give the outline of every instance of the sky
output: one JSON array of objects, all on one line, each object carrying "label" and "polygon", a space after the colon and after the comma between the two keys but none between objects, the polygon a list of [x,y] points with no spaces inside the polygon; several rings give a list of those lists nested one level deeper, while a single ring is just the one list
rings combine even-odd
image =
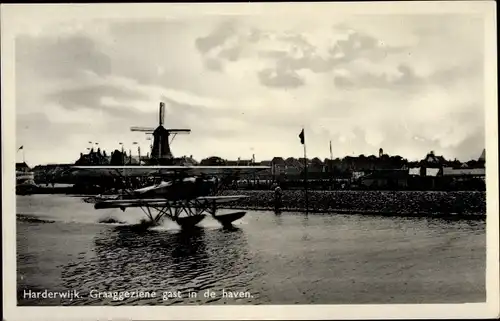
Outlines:
[{"label": "sky", "polygon": [[130,126],[156,127],[160,100],[166,103],[165,126],[172,128],[191,128],[191,135],[177,135],[171,146],[174,156],[192,155],[199,160],[213,155],[228,159],[250,159],[254,153],[257,161],[281,157],[304,157],[298,134],[305,127],[307,157],[330,157],[329,144],[331,140],[333,157],[377,154],[380,147],[389,155],[399,155],[410,160],[422,159],[430,150],[449,159],[476,160],[485,146],[484,123],[484,26],[481,16],[444,14],[422,15],[393,15],[313,16],[203,15],[179,18],[96,19],[44,26],[18,35],[15,42],[16,104],[16,144],[23,147],[28,164],[73,162],[94,142],[107,151],[121,148],[119,142],[137,154],[137,141],[144,155],[150,143],[144,133],[130,132]]}]

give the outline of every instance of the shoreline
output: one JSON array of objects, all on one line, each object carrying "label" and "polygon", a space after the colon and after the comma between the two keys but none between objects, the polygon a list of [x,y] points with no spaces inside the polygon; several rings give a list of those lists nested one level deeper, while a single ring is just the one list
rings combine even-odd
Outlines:
[{"label": "shoreline", "polygon": [[[422,192],[408,191],[404,192],[394,191],[308,191],[309,202],[308,212],[320,213],[372,215],[394,217],[425,217],[459,219],[486,219],[486,200],[484,192]],[[227,209],[266,210],[274,211],[274,191],[240,191],[228,190],[221,195],[245,195],[249,197],[241,200],[238,204],[232,205],[228,204],[221,207]],[[285,190],[282,194],[282,206],[279,212],[306,212],[304,191],[295,191]]]},{"label": "shoreline", "polygon": [[[463,219],[484,220],[486,216],[486,193],[475,191],[451,191],[447,192],[431,191],[352,191],[348,190],[336,191],[322,191],[310,190],[308,194],[308,213],[352,215],[364,215],[394,217],[422,217],[452,219]],[[240,200],[235,204],[221,204],[220,209],[248,210],[275,211],[274,204],[274,192],[270,190],[226,190],[220,194],[224,196],[243,195],[248,197]],[[282,206],[278,212],[306,212],[304,191],[296,190],[283,190],[282,195]],[[76,197],[90,196],[86,193],[80,193],[73,191],[69,193],[56,193]],[[34,193],[37,194],[51,194],[47,188],[46,193]]]},{"label": "shoreline", "polygon": [[[336,209],[322,210],[312,210],[306,211],[306,207],[300,208],[288,208],[284,207],[275,214],[293,213],[302,212],[305,214],[327,214],[350,215],[376,216],[410,218],[430,218],[454,220],[486,220],[486,214],[470,214],[448,213],[443,213],[435,212],[437,213],[415,212],[399,212],[377,211],[355,210]],[[253,211],[275,211],[275,209],[271,207],[252,207],[230,206],[221,206],[220,209],[242,210]]]}]

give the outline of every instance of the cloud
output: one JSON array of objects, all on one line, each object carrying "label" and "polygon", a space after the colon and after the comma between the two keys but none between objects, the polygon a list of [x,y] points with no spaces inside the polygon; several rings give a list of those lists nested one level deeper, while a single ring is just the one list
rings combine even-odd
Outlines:
[{"label": "cloud", "polygon": [[107,107],[113,106],[117,107],[121,104],[118,102],[125,100],[138,100],[148,98],[145,94],[138,91],[131,90],[125,87],[114,86],[110,85],[103,85],[93,84],[95,85],[84,86],[73,88],[58,90],[52,93],[48,94],[46,98],[48,102],[54,102],[64,107],[65,109],[76,110],[83,108],[100,109],[107,109]]},{"label": "cloud", "polygon": [[271,87],[278,87],[293,88],[301,86],[304,84],[304,80],[296,73],[294,71],[283,69],[276,69],[278,70],[270,69],[266,69],[261,71],[260,71],[258,75],[261,83],[266,86]]},{"label": "cloud", "polygon": [[225,21],[215,28],[211,33],[206,36],[202,37],[198,37],[195,42],[197,47],[200,52],[205,53],[209,52],[209,51],[222,45],[235,33],[235,26],[233,22],[229,21]]},{"label": "cloud", "polygon": [[[43,112],[38,113],[34,112],[29,114],[19,115],[16,120],[17,124],[16,129],[16,146],[24,145],[26,161],[32,166],[42,163],[73,162],[79,157],[79,153],[85,151],[87,139],[79,144],[74,138],[74,133],[83,132],[91,132],[97,129],[90,121],[82,118],[85,114],[79,113],[76,115],[77,122],[65,123],[54,121],[51,116]],[[56,108],[50,111],[65,111]]]},{"label": "cloud", "polygon": [[343,89],[366,88],[377,88],[394,90],[401,86],[407,86],[405,87],[415,86],[423,83],[423,79],[416,75],[412,68],[406,65],[400,65],[393,71],[388,71],[378,74],[366,72],[362,72],[356,75],[343,76],[341,75],[335,76],[334,81],[336,86]]},{"label": "cloud", "polygon": [[[482,21],[472,16],[447,17],[428,15],[410,16],[378,16],[288,19],[278,20],[267,17],[221,17],[179,19],[103,20],[88,25],[75,23],[29,35],[21,35],[16,42],[16,107],[19,142],[31,146],[51,146],[55,161],[72,161],[88,141],[97,141],[107,149],[116,148],[118,142],[140,141],[142,150],[147,150],[149,145],[143,134],[129,132],[130,126],[155,126],[158,121],[158,103],[163,100],[167,105],[166,126],[192,128],[192,134],[177,138],[173,150],[175,155],[193,155],[198,158],[214,155],[231,158],[255,153],[258,159],[269,159],[275,156],[300,156],[302,152],[297,136],[303,125],[307,129],[309,154],[323,158],[329,155],[328,141],[332,139],[335,156],[358,154],[376,154],[379,148],[411,159],[420,158],[431,149],[448,157],[476,157],[478,146],[484,146],[484,103]],[[38,147],[32,154],[34,159],[49,161],[46,151]],[[66,133],[60,144],[53,143],[61,132]]]},{"label": "cloud", "polygon": [[96,43],[91,39],[84,35],[76,34],[70,35],[36,37],[20,35],[16,40],[16,68],[32,69],[42,78],[70,79],[75,76],[79,70],[89,70],[99,75],[105,75],[111,72],[111,58],[98,49]]},{"label": "cloud", "polygon": [[255,56],[269,61],[269,65],[256,70],[260,84],[273,88],[287,87],[296,88],[304,85],[306,80],[296,72],[303,70],[309,70],[315,73],[327,73],[359,59],[366,59],[375,64],[392,53],[397,53],[405,49],[405,47],[393,47],[367,34],[343,28],[331,28],[330,33],[325,35],[329,38],[323,43],[317,40],[317,33],[295,33],[287,30],[279,32],[255,29],[249,26],[236,28],[234,23],[224,22],[207,35],[196,39],[196,46],[204,58],[207,68],[211,70],[223,71],[225,64],[232,63]]}]

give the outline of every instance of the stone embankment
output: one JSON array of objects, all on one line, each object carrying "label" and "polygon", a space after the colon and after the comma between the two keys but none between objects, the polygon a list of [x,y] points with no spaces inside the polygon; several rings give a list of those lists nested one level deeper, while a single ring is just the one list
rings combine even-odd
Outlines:
[{"label": "stone embankment", "polygon": [[[486,192],[467,192],[404,191],[308,191],[308,211],[322,213],[350,213],[403,216],[420,216],[484,218],[486,214]],[[227,208],[255,210],[274,210],[274,191],[227,190],[223,195],[245,195],[249,197],[233,204],[223,205]],[[305,211],[305,192],[298,190],[285,190],[282,194],[283,211]]]},{"label": "stone embankment", "polygon": [[[450,217],[461,218],[484,218],[486,214],[486,193],[482,191],[351,191],[346,190],[340,191],[326,191],[310,190],[308,194],[308,211],[320,213],[356,214],[400,216]],[[274,210],[274,192],[270,190],[227,190],[221,195],[245,195],[249,197],[236,202],[222,205],[226,208],[250,210]],[[304,190],[282,190],[282,206],[281,211],[306,211]],[[53,194],[92,195],[99,192],[81,191],[68,186],[52,187],[38,187],[35,191],[17,194]]]}]

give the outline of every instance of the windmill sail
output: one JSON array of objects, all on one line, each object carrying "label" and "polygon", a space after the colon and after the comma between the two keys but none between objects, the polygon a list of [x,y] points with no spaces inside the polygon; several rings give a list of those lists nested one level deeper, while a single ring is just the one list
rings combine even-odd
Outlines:
[{"label": "windmill sail", "polygon": [[164,122],[165,110],[165,106],[164,102],[160,102],[159,119],[159,126],[163,126]]}]

